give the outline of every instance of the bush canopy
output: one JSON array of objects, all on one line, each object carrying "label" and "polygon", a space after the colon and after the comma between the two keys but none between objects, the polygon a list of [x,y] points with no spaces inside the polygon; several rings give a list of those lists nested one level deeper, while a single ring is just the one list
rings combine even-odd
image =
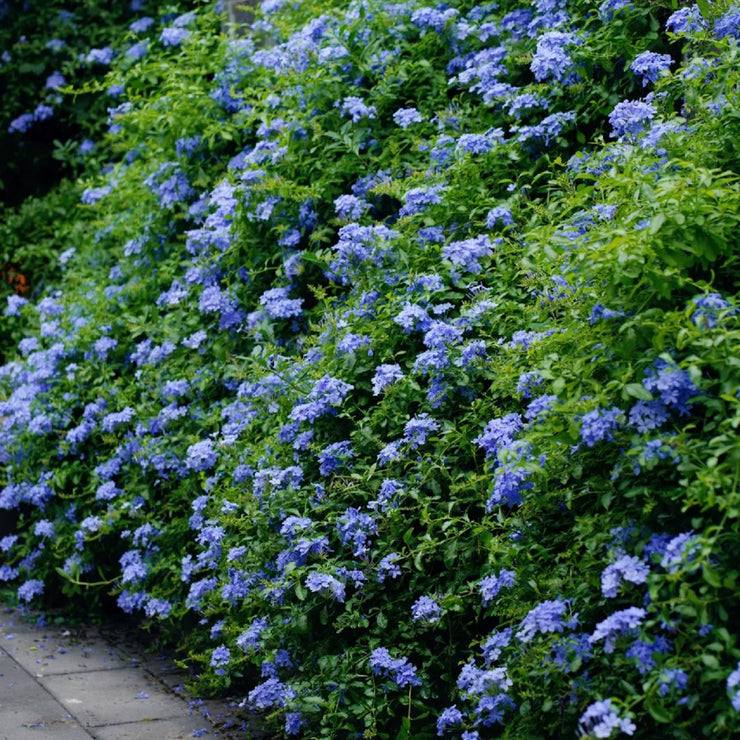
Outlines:
[{"label": "bush canopy", "polygon": [[[42,275],[27,292],[7,284],[0,373],[0,506],[11,525],[0,544],[4,594],[39,607],[96,615],[113,605],[157,627],[196,669],[195,691],[238,693],[276,735],[315,738],[684,738],[736,736],[740,729],[740,648],[737,627],[740,548],[740,328],[738,321],[740,174],[740,6],[719,2],[687,6],[665,0],[475,2],[263,0],[249,26],[230,26],[209,2],[159,8],[134,2],[126,30],[84,53],[85,64],[105,66],[105,74],[59,90],[64,99],[108,108],[71,179],[5,212],[7,238]],[[38,121],[18,115],[8,132],[21,147]],[[57,147],[74,160],[80,149],[70,141]]]}]

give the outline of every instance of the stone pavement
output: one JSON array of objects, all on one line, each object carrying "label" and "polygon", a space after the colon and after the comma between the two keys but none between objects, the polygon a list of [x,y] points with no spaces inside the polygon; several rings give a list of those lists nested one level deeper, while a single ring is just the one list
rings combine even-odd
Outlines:
[{"label": "stone pavement", "polygon": [[0,740],[38,740],[44,737],[54,740],[176,740],[194,737],[232,739],[253,737],[241,720],[235,719],[235,704],[189,701],[185,698],[181,684],[186,675],[170,658],[147,655],[141,644],[131,640],[130,632],[92,628],[48,626],[41,627],[26,619],[15,610],[0,608]]}]

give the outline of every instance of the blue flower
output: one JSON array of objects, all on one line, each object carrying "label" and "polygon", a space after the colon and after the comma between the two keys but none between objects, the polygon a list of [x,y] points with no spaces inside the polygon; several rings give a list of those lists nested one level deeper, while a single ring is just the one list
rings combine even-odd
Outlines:
[{"label": "blue flower", "polygon": [[615,729],[628,735],[632,735],[637,727],[629,718],[620,717],[609,699],[592,703],[580,717],[578,731],[581,737],[590,738],[611,738]]},{"label": "blue flower", "polygon": [[356,220],[361,218],[364,212],[369,207],[368,203],[353,195],[342,195],[334,200],[335,212],[339,218],[350,220]]},{"label": "blue flower", "polygon": [[463,134],[457,139],[456,150],[457,153],[466,153],[476,155],[486,154],[492,150],[495,143],[501,141],[502,136],[496,134],[502,130],[495,129],[493,134]]},{"label": "blue flower", "polygon": [[305,723],[305,721],[300,713],[296,712],[287,712],[285,719],[285,731],[286,735],[295,735],[300,734],[301,730]]},{"label": "blue flower", "polygon": [[615,598],[617,594],[617,589],[622,581],[627,581],[636,584],[641,584],[645,583],[649,572],[649,568],[635,556],[624,555],[616,561],[605,568],[601,575],[601,585],[602,593],[608,598]]},{"label": "blue flower", "polygon": [[425,412],[407,422],[404,429],[404,441],[414,450],[425,443],[428,435],[439,429],[439,423]]},{"label": "blue flower", "polygon": [[460,13],[456,9],[450,8],[443,10],[425,6],[414,10],[411,16],[411,22],[418,27],[424,29],[431,29],[439,35],[443,32],[448,22],[457,17]]},{"label": "blue flower", "polygon": [[488,695],[481,698],[476,706],[475,711],[477,716],[476,725],[490,726],[498,723],[503,724],[504,720],[504,710],[507,708],[515,709],[516,705],[508,694],[502,692],[492,696]]},{"label": "blue flower", "polygon": [[643,87],[650,83],[655,83],[662,72],[667,71],[670,67],[672,63],[672,59],[670,55],[657,53],[649,51],[645,51],[637,56],[630,66],[630,70],[637,75],[641,76]]},{"label": "blue flower", "polygon": [[377,523],[371,515],[361,512],[354,507],[348,507],[337,521],[337,529],[341,540],[343,544],[352,546],[353,555],[357,557],[363,557],[367,555],[370,537],[377,533]]},{"label": "blue flower", "polygon": [[283,683],[278,678],[271,678],[256,687],[249,693],[248,698],[250,706],[256,709],[267,709],[274,706],[283,707],[292,699],[296,697],[296,691]]},{"label": "blue flower", "polygon": [[18,535],[6,535],[0,539],[0,551],[4,552],[8,552],[18,540]]},{"label": "blue flower", "polygon": [[350,96],[344,98],[339,106],[342,114],[350,117],[353,123],[357,123],[363,118],[372,119],[376,117],[377,111],[374,105],[369,106],[364,102],[362,98],[355,96]]},{"label": "blue flower", "polygon": [[422,684],[421,680],[417,675],[415,667],[404,657],[396,659],[392,658],[388,650],[382,646],[372,651],[369,662],[371,668],[375,674],[389,678],[397,684],[399,688],[403,688],[407,686],[417,686]]},{"label": "blue flower", "polygon": [[438,736],[442,736],[448,728],[454,726],[462,724],[463,720],[463,714],[457,709],[456,705],[453,705],[444,709],[437,719],[436,724]]},{"label": "blue flower", "polygon": [[165,27],[160,35],[160,41],[164,47],[174,47],[182,45],[182,43],[188,39],[190,35],[190,31],[186,28],[170,27]]},{"label": "blue flower", "polygon": [[549,146],[551,142],[559,136],[566,124],[572,124],[575,120],[575,113],[572,111],[558,112],[548,115],[539,123],[535,125],[516,125],[511,127],[511,131],[517,134],[516,139],[519,143],[527,145],[530,149],[540,145]]},{"label": "blue flower", "polygon": [[514,221],[510,210],[504,207],[498,206],[493,208],[487,213],[486,220],[487,228],[492,229],[500,222],[504,227],[509,226],[514,226]]},{"label": "blue flower", "polygon": [[345,465],[353,458],[355,454],[349,441],[343,441],[330,444],[321,451],[318,456],[319,464],[319,471],[321,475],[326,476],[338,469],[340,466]]},{"label": "blue flower", "polygon": [[529,643],[538,633],[543,634],[551,632],[562,632],[567,625],[563,620],[569,604],[558,597],[558,599],[544,601],[531,609],[519,626],[516,636],[522,643]]},{"label": "blue flower", "polygon": [[136,61],[142,58],[147,54],[149,47],[149,40],[147,39],[132,44],[125,52],[126,57],[131,60]]},{"label": "blue flower", "polygon": [[501,588],[506,587],[508,588],[514,586],[515,576],[515,572],[504,569],[497,575],[491,575],[484,578],[480,581],[478,585],[484,607],[488,605],[498,594]]},{"label": "blue flower", "polygon": [[[211,655],[210,666],[219,669],[229,664],[230,658],[230,650],[223,644],[213,650]],[[223,675],[224,671],[222,670],[218,670],[215,672],[219,675]]]},{"label": "blue flower", "polygon": [[42,594],[44,590],[44,585],[43,581],[35,579],[29,579],[18,588],[17,595],[19,600],[28,602],[32,600],[34,597]]},{"label": "blue flower", "polygon": [[115,498],[122,493],[122,490],[117,487],[113,481],[107,481],[99,486],[96,492],[95,499],[101,501],[109,501]]},{"label": "blue flower", "polygon": [[[674,692],[679,693],[685,691],[688,685],[689,677],[687,673],[680,669],[664,669],[660,674],[659,692],[662,697]],[[686,703],[686,699],[682,699],[677,703],[681,704]]]},{"label": "blue flower", "polygon": [[407,302],[401,312],[396,315],[393,320],[407,332],[414,330],[426,331],[431,324],[432,320],[425,309],[419,305],[413,304]]},{"label": "blue flower", "polygon": [[50,537],[54,536],[54,527],[53,523],[47,520],[40,520],[35,524],[34,529],[34,535],[42,537]]},{"label": "blue flower", "polygon": [[678,571],[680,567],[694,560],[696,553],[700,548],[698,539],[693,532],[686,532],[678,535],[669,540],[666,544],[662,554],[661,566],[667,569],[669,573],[674,573]]},{"label": "blue flower", "polygon": [[11,295],[7,297],[7,306],[4,312],[4,316],[20,316],[20,308],[28,303],[28,299],[17,295]]},{"label": "blue flower", "polygon": [[726,681],[726,691],[730,694],[732,706],[736,711],[740,712],[740,662],[738,662],[737,667],[731,672]]},{"label": "blue flower", "polygon": [[79,200],[84,204],[91,205],[100,200],[111,192],[112,188],[108,185],[95,188],[88,188],[84,190]]},{"label": "blue flower", "polygon": [[396,578],[401,575],[400,567],[394,562],[400,558],[399,553],[393,552],[381,559],[378,569],[377,579],[380,584],[388,577],[395,579]]},{"label": "blue flower", "polygon": [[397,110],[393,115],[393,121],[403,129],[407,128],[414,123],[418,123],[424,120],[422,114],[415,108],[412,107],[408,108],[402,108]]},{"label": "blue flower", "polygon": [[615,406],[610,409],[595,409],[587,413],[582,417],[581,424],[581,438],[588,447],[593,447],[598,441],[613,441],[612,432],[618,429],[622,424],[624,417],[624,412]]},{"label": "blue flower", "polygon": [[213,447],[213,442],[210,440],[204,440],[191,445],[187,449],[187,456],[185,463],[188,468],[197,472],[205,471],[211,469],[217,462],[218,456]]},{"label": "blue flower", "polygon": [[265,310],[268,316],[273,319],[283,319],[298,316],[302,313],[302,307],[303,299],[289,299],[290,288],[286,287],[279,287],[266,290],[260,297],[260,303],[265,306]]},{"label": "blue flower", "polygon": [[689,399],[699,393],[687,370],[679,369],[677,365],[669,363],[662,359],[655,361],[654,367],[646,369],[646,376],[643,382],[643,386],[652,393],[658,394],[662,403],[669,408],[673,408],[683,415],[688,414],[691,407]]},{"label": "blue flower", "polygon": [[148,30],[156,22],[152,17],[144,16],[132,22],[129,26],[129,30],[135,33],[142,33]]},{"label": "blue flower", "polygon": [[494,246],[487,235],[481,235],[464,240],[455,241],[443,247],[442,252],[442,256],[447,259],[454,265],[461,268],[466,272],[475,274],[482,270],[481,259],[492,255]]},{"label": "blue flower", "polygon": [[314,572],[307,577],[305,584],[310,591],[315,593],[330,594],[339,602],[343,602],[345,597],[345,584],[330,574]]},{"label": "blue flower", "polygon": [[372,383],[373,395],[380,395],[382,391],[390,385],[403,377],[403,373],[399,364],[381,364],[376,368]]},{"label": "blue flower", "polygon": [[512,628],[507,628],[501,631],[493,631],[483,643],[481,647],[481,653],[488,668],[500,657],[502,650],[510,645],[513,634]]},{"label": "blue flower", "polygon": [[94,48],[90,50],[84,60],[89,64],[99,64],[105,66],[111,65],[114,53],[110,47],[105,47],[101,48]]},{"label": "blue flower", "polygon": [[530,66],[536,80],[541,82],[551,77],[557,81],[564,81],[571,71],[573,65],[573,61],[565,50],[566,47],[581,44],[580,40],[572,33],[556,31],[549,31],[538,37],[536,51]]},{"label": "blue flower", "polygon": [[343,284],[350,284],[352,279],[360,274],[362,268],[368,261],[380,265],[385,255],[389,253],[388,243],[399,234],[382,224],[371,226],[361,226],[355,222],[341,227],[338,233],[339,240],[334,249],[336,256],[331,262],[327,274],[331,279],[336,280]]},{"label": "blue flower", "polygon": [[647,615],[646,609],[635,607],[630,607],[614,613],[597,624],[593,633],[589,638],[591,644],[604,640],[604,649],[606,653],[613,653],[617,637],[635,631]]},{"label": "blue flower", "polygon": [[711,329],[716,327],[717,323],[717,312],[730,307],[730,304],[719,293],[709,293],[696,296],[692,299],[691,304],[696,309],[691,316],[691,321],[698,327]]},{"label": "blue flower", "polygon": [[194,609],[200,609],[202,605],[202,600],[205,595],[215,590],[218,583],[217,578],[205,578],[193,583],[192,582],[186,601],[186,607]]},{"label": "blue flower", "polygon": [[436,185],[424,186],[410,189],[403,196],[404,205],[400,209],[399,214],[401,217],[414,215],[424,212],[429,206],[441,204],[441,195],[447,187],[438,184]]},{"label": "blue flower", "polygon": [[549,105],[549,101],[545,98],[531,93],[522,93],[511,98],[504,104],[509,114],[514,116],[518,121],[521,117],[522,112],[538,108],[548,109]]},{"label": "blue flower", "polygon": [[268,617],[259,617],[254,619],[249,627],[243,632],[239,636],[236,641],[237,646],[246,653],[251,649],[258,648],[260,644],[259,639],[263,632],[267,629],[269,622]]},{"label": "blue flower", "polygon": [[643,675],[652,670],[656,665],[654,654],[666,654],[670,649],[670,643],[662,637],[658,637],[652,644],[641,640],[636,640],[629,649],[625,653],[626,657],[637,661],[637,670]]},{"label": "blue flower", "polygon": [[512,683],[507,675],[506,668],[480,669],[472,661],[464,665],[457,680],[457,688],[471,697],[479,697],[490,691],[502,692],[511,687]]},{"label": "blue flower", "polygon": [[423,340],[424,344],[429,348],[435,350],[444,349],[447,345],[459,343],[463,337],[463,332],[455,326],[449,324],[443,321],[436,320],[432,320],[424,335]]},{"label": "blue flower", "polygon": [[639,100],[637,101],[623,101],[617,104],[609,115],[609,121],[612,127],[611,136],[620,138],[625,137],[633,137],[642,132],[653,120],[657,112],[656,108],[652,104]]},{"label": "blue flower", "polygon": [[681,8],[675,11],[667,20],[665,24],[666,30],[676,34],[682,34],[700,31],[707,27],[696,4],[690,6]]},{"label": "blue flower", "polygon": [[554,404],[558,403],[559,399],[556,395],[549,394],[545,394],[531,401],[528,406],[525,412],[525,418],[529,421],[534,421],[545,414],[551,409]]},{"label": "blue flower", "polygon": [[[372,340],[369,336],[348,332],[342,339],[337,342],[336,347],[337,354],[340,355],[355,352],[358,350],[371,344]],[[372,356],[372,349],[368,349],[367,354]]]},{"label": "blue flower", "polygon": [[719,38],[730,36],[737,38],[740,37],[740,11],[736,4],[730,8],[730,12],[726,13],[715,21],[714,30],[715,35]]},{"label": "blue flower", "polygon": [[630,0],[604,0],[599,7],[599,15],[602,21],[610,21],[619,11],[632,9],[634,7]]},{"label": "blue flower", "polygon": [[511,445],[517,435],[524,427],[521,416],[516,413],[512,413],[503,417],[494,419],[488,422],[482,433],[477,437],[473,439],[473,442],[481,447],[485,450],[487,457],[491,459],[495,458],[500,450]]},{"label": "blue flower", "polygon": [[412,618],[414,622],[420,622],[428,624],[434,624],[440,621],[441,617],[441,609],[436,599],[428,596],[420,596],[411,607]]}]

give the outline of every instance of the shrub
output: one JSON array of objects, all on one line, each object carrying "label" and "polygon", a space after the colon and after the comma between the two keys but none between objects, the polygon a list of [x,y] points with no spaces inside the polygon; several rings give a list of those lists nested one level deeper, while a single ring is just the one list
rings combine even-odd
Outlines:
[{"label": "shrub", "polygon": [[[670,9],[660,4],[554,2],[439,5],[313,2],[263,3],[253,26],[234,38],[218,35],[219,17],[205,10],[157,30],[145,57],[112,59],[110,74],[126,91],[110,121],[111,165],[84,179],[76,250],[55,293],[7,310],[19,353],[2,368],[2,460],[7,478],[0,505],[19,514],[17,533],[3,539],[2,578],[18,585],[18,599],[53,605],[62,596],[88,608],[112,593],[123,611],[140,613],[182,643],[203,691],[236,690],[282,734],[313,737],[552,736],[730,736],[738,730],[736,604],[738,419],[736,234],[740,200],[737,181],[734,10]],[[645,53],[669,55],[674,64],[649,67]]]}]

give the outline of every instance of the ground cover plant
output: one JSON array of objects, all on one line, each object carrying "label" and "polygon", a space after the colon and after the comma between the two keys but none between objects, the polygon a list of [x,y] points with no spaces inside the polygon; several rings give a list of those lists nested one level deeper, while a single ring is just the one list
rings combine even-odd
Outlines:
[{"label": "ground cover plant", "polygon": [[0,576],[22,603],[93,610],[114,604],[157,625],[199,669],[199,692],[237,691],[277,735],[313,737],[730,737],[740,729],[740,651],[737,640],[739,410],[737,233],[740,219],[737,43],[740,7],[722,3],[685,6],[666,2],[402,3],[269,0],[256,9],[252,27],[223,34],[221,17],[208,5],[150,26],[146,53],[113,57],[108,81],[124,88],[109,116],[105,164],[83,170],[73,244],[64,244],[63,275],[37,300],[11,294],[3,317],[17,349],[0,370],[2,508],[19,522],[0,542]]},{"label": "ground cover plant", "polygon": [[[71,8],[57,0],[26,0],[22,3],[0,2],[0,123],[0,258],[0,300],[4,305],[9,294],[38,298],[59,278],[63,264],[58,259],[64,252],[64,243],[76,243],[76,220],[67,218],[79,203],[80,191],[73,179],[86,167],[94,169],[108,165],[111,155],[106,138],[108,111],[115,108],[123,91],[121,81],[106,77],[111,61],[118,56],[133,57],[145,54],[151,41],[173,19],[194,7],[186,0],[164,6],[140,0],[109,5],[96,2],[79,2]],[[19,338],[2,332],[0,336],[0,362]]]}]

